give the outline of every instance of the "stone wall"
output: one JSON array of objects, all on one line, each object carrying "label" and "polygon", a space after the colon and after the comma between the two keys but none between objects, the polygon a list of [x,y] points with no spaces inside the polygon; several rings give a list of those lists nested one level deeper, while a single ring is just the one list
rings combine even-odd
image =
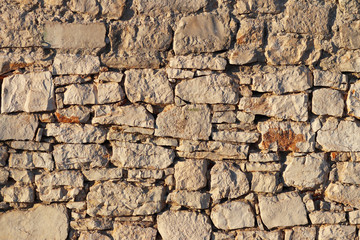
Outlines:
[{"label": "stone wall", "polygon": [[172,240],[279,239],[358,239],[360,220],[360,0],[53,0],[0,0],[0,81],[1,87],[0,144],[0,239],[81,239]]}]

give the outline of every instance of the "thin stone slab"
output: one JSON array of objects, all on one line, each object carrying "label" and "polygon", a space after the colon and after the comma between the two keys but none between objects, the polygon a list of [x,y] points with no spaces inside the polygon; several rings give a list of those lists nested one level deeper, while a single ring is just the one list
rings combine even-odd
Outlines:
[{"label": "thin stone slab", "polygon": [[360,81],[358,81],[351,85],[347,96],[346,102],[348,114],[357,118],[360,119]]},{"label": "thin stone slab", "polygon": [[203,70],[207,69],[212,70],[220,70],[218,71],[225,70],[225,69],[227,62],[224,58],[220,57],[214,57],[199,55],[189,55],[185,56],[175,56],[171,58],[169,62],[169,66],[172,68],[183,69],[199,69]]},{"label": "thin stone slab", "polygon": [[26,150],[35,151],[51,151],[51,144],[46,142],[25,141],[11,141],[9,144],[10,147],[14,149]]},{"label": "thin stone slab", "polygon": [[348,85],[348,80],[347,75],[343,74],[339,72],[324,71],[318,70],[313,70],[312,72],[313,74],[314,80],[314,86],[329,87],[339,90],[346,90]]},{"label": "thin stone slab", "polygon": [[139,13],[149,15],[154,17],[158,17],[159,15],[163,15],[166,13],[185,13],[187,14],[191,13],[196,12],[207,5],[207,1],[205,0],[191,1],[193,0],[164,0],[160,2],[155,0],[135,0],[134,3],[136,9]]},{"label": "thin stone slab", "polygon": [[16,115],[5,115],[1,114],[0,117],[0,140],[31,140],[34,138],[38,125],[38,119],[33,115],[20,114]]},{"label": "thin stone slab", "polygon": [[237,132],[223,131],[219,131],[217,132],[213,132],[212,135],[213,140],[220,141],[234,142],[243,143],[254,143],[258,141],[260,136],[260,134],[256,132]]},{"label": "thin stone slab", "polygon": [[9,167],[13,168],[24,169],[32,169],[41,168],[45,169],[50,170],[50,171],[54,169],[54,162],[52,158],[52,154],[51,153],[41,152],[24,152],[22,153],[11,153],[9,159]]},{"label": "thin stone slab", "polygon": [[123,176],[123,169],[119,168],[98,168],[100,169],[95,169],[83,170],[82,172],[85,177],[88,181],[99,181],[114,180],[121,179]]},{"label": "thin stone slab", "polygon": [[205,209],[209,208],[210,202],[210,194],[206,193],[202,193],[195,191],[173,191],[167,196],[166,203],[170,203],[181,206],[184,206],[188,208],[199,209]]}]

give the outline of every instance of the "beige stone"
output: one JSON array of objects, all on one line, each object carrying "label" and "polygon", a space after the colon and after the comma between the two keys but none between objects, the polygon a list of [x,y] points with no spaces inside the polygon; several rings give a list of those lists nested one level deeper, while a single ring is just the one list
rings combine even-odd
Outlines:
[{"label": "beige stone", "polygon": [[22,169],[30,169],[43,168],[51,171],[52,170],[54,169],[54,162],[52,158],[52,154],[51,153],[41,152],[24,152],[20,153],[11,153],[9,159],[9,167],[13,168]]},{"label": "beige stone", "polygon": [[340,183],[336,182],[338,183],[330,183],[328,187],[326,188],[325,192],[325,196],[330,200],[344,204],[346,204],[356,208],[360,208],[360,187],[359,187],[355,185],[344,185]]},{"label": "beige stone", "polygon": [[220,141],[236,142],[243,143],[253,143],[257,142],[260,136],[260,134],[256,132],[237,132],[223,131],[219,131],[217,132],[213,132],[212,135],[213,140]]},{"label": "beige stone", "polygon": [[90,118],[90,114],[91,110],[88,107],[75,105],[67,108],[59,109],[55,112],[55,115],[58,121],[58,122],[69,123],[86,123]]},{"label": "beige stone", "polygon": [[119,19],[121,18],[125,9],[126,4],[126,0],[101,0],[99,1],[101,8],[101,16],[111,19]]},{"label": "beige stone", "polygon": [[336,224],[346,222],[346,216],[345,212],[331,212],[319,211],[316,211],[309,213],[309,217],[312,224]]},{"label": "beige stone", "polygon": [[35,196],[34,189],[31,187],[26,185],[14,184],[16,185],[6,186],[1,189],[1,195],[3,196],[3,200],[4,202],[17,203],[30,203],[34,202]]},{"label": "beige stone", "polygon": [[187,160],[185,161],[180,161],[175,164],[175,173],[174,175],[176,183],[176,189],[181,190],[198,190],[202,188],[206,187],[207,183],[207,176],[206,178],[207,168],[208,164],[206,160]]},{"label": "beige stone", "polygon": [[227,66],[227,62],[224,58],[220,57],[214,57],[203,55],[187,55],[185,56],[175,56],[171,58],[169,62],[169,66],[172,68],[183,69],[199,69],[206,70],[204,69],[217,70],[225,70],[226,64]]},{"label": "beige stone", "polygon": [[359,49],[360,47],[360,43],[359,39],[360,35],[360,21],[351,21],[351,22],[344,24],[341,26],[340,27],[340,36],[341,46],[345,48],[346,49]]},{"label": "beige stone", "polygon": [[207,1],[205,0],[194,1],[190,0],[164,0],[160,2],[155,0],[135,0],[134,3],[138,12],[145,14],[155,17],[171,12],[178,13],[189,13],[196,12],[200,9],[205,7],[207,5]]},{"label": "beige stone", "polygon": [[[68,5],[71,10],[76,12],[85,13],[94,16],[99,12],[99,7],[96,0],[71,0]],[[61,29],[62,31],[60,32],[65,32]],[[51,29],[50,26],[49,28]]]},{"label": "beige stone", "polygon": [[339,73],[340,72],[323,71],[319,70],[313,70],[314,84],[314,86],[329,87],[340,90],[346,90],[348,85],[348,80],[347,75]]},{"label": "beige stone", "polygon": [[262,231],[256,230],[258,231],[239,231],[238,230],[237,235],[235,240],[250,240],[254,239],[259,240],[282,240],[282,232],[280,231],[270,231],[272,232],[266,231]]},{"label": "beige stone", "polygon": [[270,193],[274,193],[277,187],[277,175],[273,173],[254,172],[252,173],[251,184],[251,190],[255,192],[261,192]]},{"label": "beige stone", "polygon": [[128,225],[119,223],[115,223],[114,225],[114,229],[111,234],[112,235],[114,240],[156,240],[157,230],[151,227],[144,227],[133,225]]},{"label": "beige stone", "polygon": [[190,208],[199,209],[205,209],[209,208],[210,202],[210,194],[206,193],[202,193],[195,191],[172,191],[168,196],[166,200],[166,203],[170,203]]},{"label": "beige stone", "polygon": [[293,227],[295,228],[285,230],[285,236],[284,240],[292,240],[299,239],[308,240],[312,240],[316,239],[317,231],[315,227]]},{"label": "beige stone", "polygon": [[356,228],[355,226],[337,225],[329,225],[327,226],[322,226],[319,228],[318,239],[321,240],[334,239],[351,240],[356,238]]},{"label": "beige stone", "polygon": [[237,14],[244,14],[253,12],[266,13],[271,14],[275,14],[280,12],[281,2],[277,0],[240,0],[236,2],[235,9]]},{"label": "beige stone", "polygon": [[344,100],[343,94],[340,91],[331,89],[323,88],[322,89],[318,89],[313,91],[312,102],[312,112],[317,115],[327,115],[341,117],[343,114],[345,105]]},{"label": "beige stone", "polygon": [[99,72],[100,66],[100,62],[98,57],[96,56],[87,55],[65,54],[56,54],[55,59],[54,57],[53,68],[52,72],[54,75],[75,74],[95,74]]},{"label": "beige stone", "polygon": [[354,184],[360,184],[360,163],[354,162],[340,162],[338,163],[337,164],[337,168],[338,180],[343,183]]},{"label": "beige stone", "polygon": [[348,114],[357,118],[360,119],[360,83],[359,81],[352,84],[351,84],[347,97],[346,102]]}]

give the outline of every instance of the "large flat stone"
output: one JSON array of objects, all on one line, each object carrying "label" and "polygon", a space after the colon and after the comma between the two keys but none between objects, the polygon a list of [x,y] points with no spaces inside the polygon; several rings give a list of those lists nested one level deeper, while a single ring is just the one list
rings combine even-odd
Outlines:
[{"label": "large flat stone", "polygon": [[54,86],[51,74],[50,72],[43,72],[39,73],[19,74],[7,77],[3,80],[2,86],[1,103],[1,113],[24,111],[29,112],[50,111],[55,109]]},{"label": "large flat stone", "polygon": [[340,183],[330,183],[328,187],[327,187],[325,191],[325,195],[329,200],[337,202],[344,204],[350,205],[351,207],[360,208],[360,187],[355,185],[344,185]]},{"label": "large flat stone", "polygon": [[99,72],[100,68],[100,62],[98,57],[96,56],[87,55],[65,54],[56,54],[55,59],[54,57],[53,68],[52,73],[55,75],[78,74],[95,74]]},{"label": "large flat stone", "polygon": [[31,140],[34,138],[38,125],[38,119],[33,115],[17,114],[19,115],[0,115],[0,140]]}]

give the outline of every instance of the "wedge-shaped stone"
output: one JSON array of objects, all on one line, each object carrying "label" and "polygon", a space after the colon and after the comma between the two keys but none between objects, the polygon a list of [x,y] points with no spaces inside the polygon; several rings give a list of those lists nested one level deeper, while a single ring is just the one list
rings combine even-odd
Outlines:
[{"label": "wedge-shaped stone", "polygon": [[325,196],[332,201],[338,202],[340,203],[349,205],[356,208],[360,208],[360,188],[359,186],[351,185],[351,186],[340,184],[342,183],[330,183],[328,187],[326,188],[325,192]]},{"label": "wedge-shaped stone", "polygon": [[287,193],[282,193],[275,196],[269,197],[263,196],[259,196],[259,203],[260,213],[263,223],[270,229],[277,227],[286,227],[300,225],[304,225],[308,224],[307,213],[304,205],[300,196],[295,192],[289,192]]},{"label": "wedge-shaped stone", "polygon": [[46,47],[53,48],[73,49],[86,48],[92,49],[95,48],[100,48],[105,46],[105,40],[106,28],[104,23],[93,23],[89,24],[71,23],[58,23],[52,22],[45,25],[44,35],[44,39],[45,43],[42,44]]},{"label": "wedge-shaped stone", "polygon": [[212,75],[201,77],[195,78],[191,80],[184,80],[177,84],[175,90],[175,95],[184,100],[193,103],[198,103],[215,104],[219,103],[228,104],[237,104],[239,99],[239,94],[234,86],[231,78],[225,74],[221,74],[219,75]]},{"label": "wedge-shaped stone", "polygon": [[220,141],[236,142],[243,143],[253,143],[257,142],[260,136],[260,134],[256,132],[237,132],[223,131],[219,131],[217,132],[213,132],[212,135],[213,140]]},{"label": "wedge-shaped stone", "polygon": [[78,124],[64,123],[51,123],[46,125],[46,135],[55,137],[58,142],[65,143],[103,143],[106,139],[107,131],[100,127],[96,127],[89,124],[82,125]]},{"label": "wedge-shaped stone", "polygon": [[164,203],[165,188],[158,186],[152,188],[136,186],[126,182],[105,182],[103,183],[92,186],[87,196],[87,213],[91,216],[113,216],[146,215],[151,215],[159,212],[162,210]]},{"label": "wedge-shaped stone", "polygon": [[210,203],[210,194],[206,193],[202,193],[195,191],[172,191],[168,196],[166,200],[166,203],[172,203],[176,205],[184,206],[189,208],[200,209],[205,209],[209,207]]},{"label": "wedge-shaped stone", "polygon": [[102,167],[106,166],[110,157],[108,151],[104,146],[95,144],[61,144],[56,146],[55,144],[53,154],[56,164],[56,168],[61,170],[66,169],[80,169],[82,168],[87,169],[97,167]]},{"label": "wedge-shaped stone", "polygon": [[315,133],[311,129],[311,124],[286,121],[284,122],[270,121],[258,123],[258,129],[262,136],[262,140],[259,146],[261,149],[271,151],[284,151],[307,152],[313,152],[315,148]]},{"label": "wedge-shaped stone", "polygon": [[351,86],[348,93],[346,102],[348,113],[348,114],[360,119],[360,81],[359,81],[355,83],[351,85]]},{"label": "wedge-shaped stone", "polygon": [[326,226],[322,226],[319,228],[318,239],[321,240],[336,239],[349,240],[356,239],[356,226],[336,225],[330,225]]},{"label": "wedge-shaped stone", "polygon": [[44,187],[54,187],[65,186],[78,187],[80,188],[84,186],[84,183],[83,176],[80,172],[76,171],[56,171],[58,172],[45,173],[36,176],[35,181],[36,184],[39,188]]},{"label": "wedge-shaped stone", "polygon": [[143,106],[139,105],[129,105],[127,106],[114,106],[116,107],[108,106],[97,106],[95,109],[95,115],[92,120],[92,124],[107,124],[124,125],[138,127],[150,128],[154,128],[154,124],[155,122],[154,118]]},{"label": "wedge-shaped stone", "polygon": [[338,180],[343,183],[356,184],[360,185],[360,163],[354,162],[340,162],[336,164],[338,165],[337,166]]},{"label": "wedge-shaped stone", "polygon": [[229,48],[230,44],[230,30],[228,27],[227,21],[223,19],[218,15],[211,13],[203,13],[196,15],[183,17],[178,24],[174,37],[174,50],[177,55],[183,55],[191,53],[212,52],[223,50]]},{"label": "wedge-shaped stone", "polygon": [[28,169],[43,168],[51,171],[52,170],[54,169],[54,162],[52,158],[52,154],[43,152],[25,152],[21,153],[11,153],[9,159],[9,167],[21,169]]},{"label": "wedge-shaped stone", "polygon": [[349,23],[343,24],[340,28],[340,36],[341,46],[345,48],[346,49],[359,49],[360,47],[360,39],[359,41],[360,33],[360,21],[358,20],[356,21],[350,21]]},{"label": "wedge-shaped stone", "polygon": [[64,54],[57,54],[54,59],[52,73],[55,75],[78,74],[95,74],[99,72],[100,68],[100,62],[98,57],[96,56],[86,55]]},{"label": "wedge-shaped stone", "polygon": [[318,89],[313,91],[312,104],[312,112],[317,115],[328,115],[333,116],[342,117],[344,110],[345,104],[343,95],[340,91],[332,89],[322,88],[323,89]]},{"label": "wedge-shaped stone", "polygon": [[212,231],[212,229],[209,218],[207,215],[200,213],[184,211],[165,211],[157,216],[158,230],[161,236],[164,240],[181,239],[210,239]]},{"label": "wedge-shaped stone", "polygon": [[191,1],[193,0],[164,0],[160,2],[155,0],[134,0],[134,4],[137,10],[138,11],[143,14],[149,15],[155,17],[171,12],[178,13],[190,13],[195,12],[204,7],[208,4],[206,0]]},{"label": "wedge-shaped stone", "polygon": [[29,112],[50,111],[55,109],[54,88],[52,78],[50,72],[42,72],[40,73],[19,74],[4,78],[3,83],[2,82],[1,109],[1,113],[15,112],[22,111]]},{"label": "wedge-shaped stone", "polygon": [[125,81],[125,89],[127,97],[131,102],[144,102],[156,105],[157,104],[169,104],[174,102],[174,96],[173,91],[168,80],[166,73],[164,69],[160,70],[145,69],[143,70],[136,69],[132,69],[125,72],[126,76]]},{"label": "wedge-shaped stone", "polygon": [[172,106],[168,106],[157,116],[156,123],[155,136],[166,136],[178,138],[198,140],[199,139],[203,140],[207,140],[211,133],[210,112],[209,108],[205,105],[186,105],[182,107]]},{"label": "wedge-shaped stone", "polygon": [[346,90],[348,85],[348,80],[347,75],[339,73],[340,72],[323,71],[319,70],[313,70],[314,84],[314,86],[329,87],[340,90]]},{"label": "wedge-shaped stone", "polygon": [[119,167],[134,168],[151,168],[162,169],[166,168],[173,163],[173,161],[175,154],[173,150],[162,147],[149,144],[141,144],[125,142],[112,142],[113,154],[111,158],[111,162],[115,165]]},{"label": "wedge-shaped stone", "polygon": [[67,209],[63,206],[54,204],[52,205],[36,205],[32,208],[27,210],[16,210],[4,213],[0,215],[0,225],[2,226],[0,229],[0,239],[4,240],[7,239],[44,239],[65,240],[68,235],[68,220]]},{"label": "wedge-shaped stone", "polygon": [[308,94],[299,93],[301,94],[279,95],[274,95],[258,97],[246,98],[241,98],[239,104],[239,109],[250,113],[263,115],[284,119],[290,119],[296,121],[307,121],[308,117]]},{"label": "wedge-shaped stone", "polygon": [[225,70],[226,64],[227,66],[227,61],[223,58],[219,57],[215,57],[199,55],[195,56],[191,55],[186,55],[188,56],[174,56],[174,57],[170,59],[169,64],[171,68],[188,69],[198,69],[221,70]]},{"label": "wedge-shaped stone", "polygon": [[[154,228],[150,227],[143,227],[135,225],[123,224],[115,221],[114,225],[114,229],[111,234],[113,237],[112,239],[120,240],[124,239],[149,240],[156,240],[157,232],[158,231]],[[106,240],[108,239],[102,238],[102,240]],[[99,239],[97,238],[92,238],[95,239]]]},{"label": "wedge-shaped stone", "polygon": [[211,209],[211,219],[215,226],[220,229],[229,230],[244,228],[249,227],[255,227],[255,218],[250,206],[248,203],[239,201],[233,201],[222,204],[219,204]]}]

